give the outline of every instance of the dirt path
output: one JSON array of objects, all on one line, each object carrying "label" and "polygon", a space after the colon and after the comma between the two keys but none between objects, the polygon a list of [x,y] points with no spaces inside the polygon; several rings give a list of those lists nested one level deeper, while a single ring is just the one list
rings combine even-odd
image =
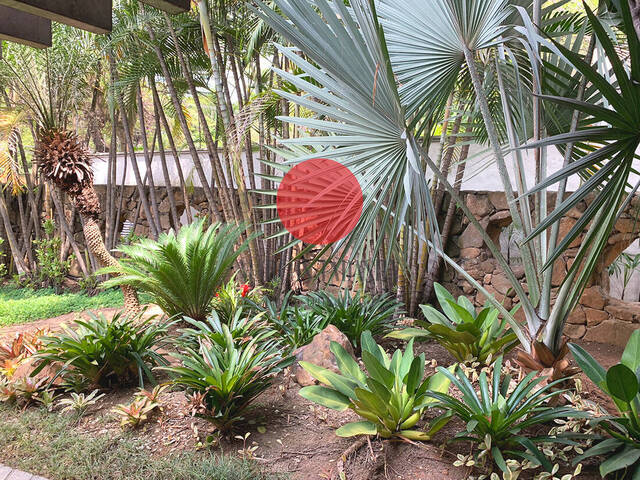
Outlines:
[{"label": "dirt path", "polygon": [[[113,307],[111,308],[105,308],[94,310],[87,310],[80,312],[72,312],[52,318],[38,320],[22,324],[11,325],[4,327],[0,327],[0,340],[13,337],[17,334],[25,332],[30,332],[41,329],[48,329],[52,331],[56,331],[60,330],[63,323],[67,325],[73,325],[77,317],[80,316],[85,319],[89,319],[89,312],[96,314],[103,314],[108,318],[112,316],[122,308]],[[158,315],[163,314],[156,305],[149,305],[145,315]]]}]

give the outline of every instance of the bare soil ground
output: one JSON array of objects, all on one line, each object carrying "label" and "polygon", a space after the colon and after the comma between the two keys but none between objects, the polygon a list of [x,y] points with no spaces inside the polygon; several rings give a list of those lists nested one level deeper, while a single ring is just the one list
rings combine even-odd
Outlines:
[{"label": "bare soil ground", "polygon": [[[245,443],[237,438],[223,439],[213,447],[227,453],[241,456],[247,452],[246,447],[258,446],[251,456],[267,471],[289,473],[292,479],[311,480],[335,478],[336,473],[342,468],[348,480],[363,480],[386,479],[396,480],[467,479],[472,473],[469,469],[453,467],[457,453],[468,453],[470,446],[462,443],[442,445],[463,428],[462,424],[451,422],[430,442],[417,444],[373,440],[362,445],[345,460],[341,461],[342,454],[354,444],[354,439],[338,438],[334,432],[337,427],[356,418],[351,411],[340,413],[314,405],[298,395],[299,388],[288,374],[279,377],[276,383],[259,398],[243,429],[235,433],[240,436],[250,433]],[[209,435],[214,433],[210,424],[190,415],[187,401],[183,392],[167,392],[162,395],[163,412],[154,416],[149,422],[134,432],[144,443],[146,449],[156,455],[164,455],[183,450],[192,450]],[[121,428],[111,409],[114,405],[131,402],[134,388],[110,393],[77,424],[77,429],[89,435],[107,434]],[[76,313],[42,321],[0,329],[0,338],[14,335],[18,332],[47,327],[56,330],[62,322],[71,323]],[[609,366],[619,362],[622,350],[609,345],[581,342],[582,346],[604,365]],[[443,348],[434,343],[421,343],[418,348],[441,365],[449,365],[454,361]],[[583,396],[603,405],[606,409],[612,408],[606,397],[581,373],[585,392]],[[596,464],[592,463],[583,470],[580,479],[599,478]],[[106,315],[115,309],[106,309]]]}]

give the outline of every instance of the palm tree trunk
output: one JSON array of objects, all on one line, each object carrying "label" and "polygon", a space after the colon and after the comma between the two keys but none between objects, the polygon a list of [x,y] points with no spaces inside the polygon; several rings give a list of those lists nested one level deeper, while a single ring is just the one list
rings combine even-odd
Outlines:
[{"label": "palm tree trunk", "polygon": [[50,195],[54,205],[57,214],[60,227],[66,235],[68,239],[79,266],[86,278],[89,274],[89,273],[83,257],[76,242],[70,225],[66,218],[62,202],[59,197],[54,187],[50,185]]},{"label": "palm tree trunk", "polygon": [[185,117],[169,70],[161,50],[157,42],[155,34],[151,27],[147,24],[146,28],[151,40],[153,49],[159,61],[165,79],[166,85],[177,115],[190,152],[204,192],[208,202],[210,210],[214,215],[217,221],[222,222],[223,219],[216,207],[216,204],[211,187],[207,179]]},{"label": "palm tree trunk", "polygon": [[19,275],[24,275],[30,271],[24,262],[18,247],[18,242],[13,230],[10,220],[4,195],[4,192],[0,191],[0,217],[2,217],[6,234],[13,260]]},{"label": "palm tree trunk", "polygon": [[167,197],[172,220],[171,223],[174,229],[178,229],[180,224],[175,201],[172,183],[169,173],[166,158],[162,136],[162,130],[159,117],[158,108],[159,99],[154,94],[153,98],[155,125],[156,130],[158,133],[158,148],[160,156],[161,165],[165,187],[167,191]]},{"label": "palm tree trunk", "polygon": [[[83,229],[88,248],[95,256],[101,266],[117,266],[118,262],[106,249],[101,236],[100,228],[96,220],[88,216],[83,216]],[[132,316],[138,314],[140,310],[140,306],[136,290],[132,287],[124,284],[121,288],[124,296],[124,301],[125,313]]]},{"label": "palm tree trunk", "polygon": [[159,130],[156,130],[154,137],[154,143],[150,154],[149,149],[144,113],[144,107],[140,85],[138,83],[137,88],[137,93],[138,113],[142,139],[145,160],[146,168],[148,173],[149,191],[149,195],[151,207],[154,219],[149,219],[149,223],[154,222],[155,224],[155,231],[159,233],[162,229],[160,223],[160,217],[156,195],[155,183],[153,176],[153,167],[152,162],[155,149],[155,137],[159,134]]},{"label": "palm tree trunk", "polygon": [[169,125],[166,116],[163,105],[161,103],[155,83],[151,82],[151,87],[153,95],[157,102],[159,118],[167,136],[168,142],[173,155],[177,173],[183,198],[184,208],[188,223],[192,223],[193,219],[192,217],[190,199],[187,190],[184,175],[177,148]]},{"label": "palm tree trunk", "polygon": [[[442,257],[438,255],[435,259],[435,263],[432,269],[429,273],[426,283],[423,297],[426,302],[430,301],[433,294],[435,282],[439,279],[440,273],[443,263]],[[446,246],[450,235],[456,208],[456,202],[452,197],[448,206],[441,235],[442,237],[442,248],[446,252]],[[459,160],[456,171],[454,186],[457,195],[460,191],[466,165],[466,161],[469,151],[469,144],[462,146]]]},{"label": "palm tree trunk", "polygon": [[[151,236],[157,239],[158,233],[155,227],[155,223],[152,215],[150,206],[142,183],[142,179],[137,162],[137,158],[133,141],[132,133],[127,116],[124,112],[126,112],[125,105],[120,92],[116,90],[115,94],[117,98],[118,105],[122,113],[122,121],[124,129],[125,137],[131,152],[131,163],[136,181],[138,191],[143,208],[149,224]],[[114,81],[118,82],[118,77],[113,57],[109,57],[112,64],[113,76]]]},{"label": "palm tree trunk", "polygon": [[212,173],[218,192],[225,217],[228,221],[236,217],[234,205],[231,199],[230,187],[220,160],[216,143],[212,138],[207,119],[204,113],[194,81],[189,67],[186,62],[176,34],[169,16],[165,14],[165,21],[168,27],[176,49],[176,55],[178,59],[182,73],[186,81],[193,99],[203,131],[208,152],[211,159]]}]

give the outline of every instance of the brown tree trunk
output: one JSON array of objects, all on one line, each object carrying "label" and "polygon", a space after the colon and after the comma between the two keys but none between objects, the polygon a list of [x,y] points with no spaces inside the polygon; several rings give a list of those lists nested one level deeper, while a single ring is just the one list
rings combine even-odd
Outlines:
[{"label": "brown tree trunk", "polygon": [[147,32],[149,33],[153,46],[154,51],[159,61],[165,79],[166,85],[177,115],[190,152],[203,189],[208,202],[210,211],[213,213],[217,221],[222,222],[223,218],[217,208],[211,187],[207,179],[185,117],[169,70],[161,50],[157,44],[155,34],[152,28],[147,25]]},{"label": "brown tree trunk", "polygon": [[21,256],[18,246],[17,238],[16,238],[11,225],[7,208],[4,195],[4,192],[0,191],[0,216],[3,221],[5,230],[11,253],[19,275],[22,275],[29,272],[29,270]]},{"label": "brown tree trunk", "polygon": [[[88,247],[102,266],[117,266],[118,262],[106,249],[101,236],[100,228],[97,222],[89,216],[83,216],[84,222],[83,229]],[[124,298],[124,307],[126,315],[137,315],[140,311],[140,306],[136,290],[130,286],[124,285],[121,287]]]}]

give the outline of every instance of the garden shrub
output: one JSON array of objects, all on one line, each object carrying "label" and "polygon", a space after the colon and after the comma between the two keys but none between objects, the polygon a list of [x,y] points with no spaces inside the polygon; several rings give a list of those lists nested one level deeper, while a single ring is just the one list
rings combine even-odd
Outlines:
[{"label": "garden shrub", "polygon": [[236,342],[227,324],[221,324],[222,335],[215,340],[207,337],[199,339],[197,349],[182,347],[182,353],[173,354],[182,365],[174,367],[160,367],[172,374],[174,384],[184,387],[191,396],[191,406],[196,415],[210,421],[222,432],[226,434],[230,433],[238,422],[242,421],[248,409],[257,396],[271,386],[274,377],[293,361],[291,357],[282,358],[277,342],[262,342],[260,337],[254,337],[244,342]]},{"label": "garden shrub", "polygon": [[294,350],[311,342],[314,336],[321,332],[328,324],[328,319],[314,311],[300,306],[290,304],[291,294],[289,293],[284,298],[280,307],[276,303],[267,298],[264,301],[264,305],[260,308],[266,313],[266,317],[271,329],[275,331],[280,339],[292,350]]},{"label": "garden shrub", "polygon": [[253,288],[248,284],[238,284],[235,279],[235,273],[230,280],[216,292],[215,296],[212,301],[212,307],[217,313],[220,319],[225,323],[233,317],[236,311],[243,309],[247,312],[254,309],[254,307],[262,302],[262,292],[260,287]]},{"label": "garden shrub", "polygon": [[90,315],[90,321],[76,320],[78,328],[69,328],[63,324],[64,332],[42,338],[43,348],[37,355],[38,365],[32,374],[36,374],[49,364],[62,365],[60,372],[67,386],[74,390],[83,390],[93,387],[115,387],[131,385],[137,381],[140,386],[144,386],[144,379],[156,383],[150,368],[166,364],[166,360],[158,351],[168,328],[167,322],[160,322],[154,317],[143,319],[141,314],[134,317],[125,316],[122,311],[115,314],[113,319],[108,319],[103,315]]},{"label": "garden shrub", "polygon": [[467,362],[476,361],[484,365],[491,359],[514,348],[519,342],[516,335],[507,326],[506,319],[499,319],[499,310],[489,305],[477,311],[473,304],[464,296],[460,296],[457,301],[442,285],[435,283],[435,291],[443,313],[428,305],[420,305],[426,321],[417,320],[415,325],[427,327],[425,329],[417,328],[408,328],[390,333],[389,337],[403,339],[424,337],[433,338],[450,352],[458,362]]},{"label": "garden shrub", "polygon": [[389,294],[385,294],[373,296],[356,293],[353,297],[347,290],[337,295],[333,295],[325,291],[319,291],[296,297],[303,307],[323,318],[327,323],[335,326],[347,336],[356,349],[360,348],[359,342],[364,331],[370,331],[372,335],[379,335],[387,333],[391,327],[393,315],[402,313],[401,308],[401,303]]},{"label": "garden shrub", "polygon": [[413,350],[413,339],[409,342],[404,352],[396,350],[390,359],[384,349],[375,342],[370,332],[364,331],[361,338],[362,352],[362,360],[366,369],[366,373],[361,370],[359,364],[336,342],[332,342],[330,348],[336,359],[340,374],[307,362],[300,362],[301,366],[324,385],[303,387],[300,391],[300,395],[309,400],[331,409],[343,411],[349,408],[362,417],[363,421],[347,423],[336,431],[337,435],[347,437],[359,435],[379,435],[384,438],[399,437],[411,440],[427,440],[446,424],[446,419],[436,424],[427,432],[414,428],[422,416],[424,410],[436,402],[428,395],[430,391],[447,392],[449,387],[449,379],[441,372],[423,379],[425,368],[425,353],[415,356]]},{"label": "garden shrub", "polygon": [[64,261],[60,259],[61,242],[61,238],[55,234],[55,224],[52,220],[48,219],[43,222],[44,237],[39,240],[34,241],[36,259],[38,267],[35,275],[35,279],[38,284],[43,287],[52,287],[58,294],[60,291],[64,280],[69,271],[74,257],[71,255]]},{"label": "garden shrub", "polygon": [[232,338],[236,344],[245,343],[252,339],[261,344],[267,341],[280,343],[280,339],[275,338],[276,332],[268,328],[267,324],[264,319],[264,312],[253,316],[250,311],[246,313],[242,307],[234,312],[232,317],[223,321],[215,310],[205,321],[199,321],[186,317],[182,317],[183,321],[190,325],[190,327],[180,329],[181,335],[176,342],[179,347],[197,350],[202,340],[208,340],[221,346],[225,346],[225,330],[222,325],[226,326]]},{"label": "garden shrub", "polygon": [[[546,381],[546,377],[537,376],[538,372],[532,372],[519,382],[512,384],[511,374],[502,375],[503,356],[499,356],[491,367],[483,370],[478,377],[476,390],[470,380],[467,371],[459,364],[453,372],[438,366],[438,372],[447,377],[460,393],[461,397],[433,391],[426,395],[437,401],[433,406],[445,409],[446,413],[434,420],[435,425],[451,416],[459,417],[467,427],[448,441],[470,441],[480,446],[474,457],[478,465],[484,464],[485,457],[491,457],[503,472],[510,473],[505,458],[517,458],[530,461],[540,465],[549,473],[553,467],[550,461],[535,444],[553,442],[550,436],[532,437],[527,434],[527,429],[543,424],[549,424],[558,419],[576,418],[587,416],[586,412],[580,412],[568,406],[550,406],[548,401],[564,392],[555,388],[563,379],[540,386]],[[487,376],[487,371],[491,371],[491,378]]]},{"label": "garden shrub", "polygon": [[239,242],[245,229],[242,225],[224,225],[216,223],[205,229],[205,219],[199,219],[175,232],[162,233],[156,241],[149,239],[141,239],[130,245],[121,245],[118,250],[126,256],[120,260],[119,266],[105,268],[98,272],[117,275],[103,283],[106,287],[130,285],[141,292],[146,292],[152,297],[152,301],[160,306],[168,316],[184,315],[196,320],[205,320],[213,308],[212,301],[216,293],[228,279],[230,269],[236,260],[248,246],[247,241]]},{"label": "garden shrub", "polygon": [[621,362],[606,370],[589,354],[580,346],[573,344],[569,345],[576,361],[585,373],[613,402],[618,410],[618,416],[604,416],[593,419],[592,423],[611,436],[611,438],[600,438],[598,443],[573,461],[577,463],[592,456],[603,455],[608,458],[600,464],[600,474],[604,477],[615,472],[618,478],[640,478],[640,331],[636,330],[631,336],[622,355]]}]

